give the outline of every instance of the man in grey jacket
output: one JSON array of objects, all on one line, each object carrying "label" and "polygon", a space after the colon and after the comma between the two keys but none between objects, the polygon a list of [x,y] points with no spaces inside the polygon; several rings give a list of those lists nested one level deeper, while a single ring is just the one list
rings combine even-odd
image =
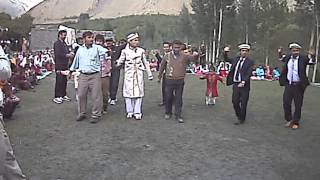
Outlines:
[{"label": "man in grey jacket", "polygon": [[[0,180],[24,180],[27,178],[23,174],[18,163],[15,158],[12,147],[10,143],[9,137],[4,128],[3,117],[1,113],[0,114]],[[11,75],[11,70],[9,61],[3,50],[1,46],[0,47],[0,80],[7,80]],[[3,94],[0,88],[0,107],[4,106],[3,105]]]}]

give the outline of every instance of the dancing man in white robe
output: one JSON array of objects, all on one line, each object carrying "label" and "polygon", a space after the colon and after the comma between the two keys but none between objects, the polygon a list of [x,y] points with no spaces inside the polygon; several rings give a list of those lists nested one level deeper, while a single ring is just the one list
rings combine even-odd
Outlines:
[{"label": "dancing man in white robe", "polygon": [[144,71],[146,71],[149,80],[153,79],[152,73],[150,69],[149,63],[146,59],[145,50],[139,47],[139,35],[136,33],[132,33],[127,36],[128,43],[125,49],[123,49],[120,57],[117,62],[117,66],[124,64],[124,78],[123,91],[123,95],[125,99],[126,106],[127,118],[130,119],[134,118],[136,120],[142,120],[142,99],[144,96]]}]

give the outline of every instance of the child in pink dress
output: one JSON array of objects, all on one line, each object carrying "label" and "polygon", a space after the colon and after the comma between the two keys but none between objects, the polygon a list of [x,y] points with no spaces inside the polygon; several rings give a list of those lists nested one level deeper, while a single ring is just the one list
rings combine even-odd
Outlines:
[{"label": "child in pink dress", "polygon": [[221,76],[220,76],[212,70],[211,71],[207,73],[200,77],[200,79],[204,80],[205,79],[207,80],[207,84],[206,99],[206,105],[215,105],[216,103],[216,97],[218,97],[218,89],[217,85],[218,81],[219,81],[224,84],[224,82]]}]

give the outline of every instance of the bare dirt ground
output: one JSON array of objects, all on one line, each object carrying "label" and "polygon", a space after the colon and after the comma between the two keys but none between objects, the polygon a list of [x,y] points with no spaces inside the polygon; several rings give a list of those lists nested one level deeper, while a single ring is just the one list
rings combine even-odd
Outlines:
[{"label": "bare dirt ground", "polygon": [[[97,124],[91,124],[87,121],[81,122],[76,122],[76,101],[55,105],[51,100],[53,94],[54,76],[50,76],[36,88],[36,92],[22,92],[18,94],[22,99],[21,107],[15,112],[14,119],[7,122],[7,129],[14,147],[16,155],[26,175],[32,180],[183,180],[320,180],[320,110],[320,89],[315,87],[308,87],[305,96],[302,125],[300,129],[295,131],[284,128],[282,104],[282,97],[283,89],[279,87],[277,82],[253,82],[248,109],[248,116],[247,123],[239,127],[233,125],[235,118],[231,102],[231,87],[220,86],[220,98],[215,107],[207,107],[204,103],[205,82],[194,76],[187,76],[184,97],[184,106],[183,111],[186,124],[179,124],[173,120],[164,120],[164,109],[156,105],[160,102],[160,86],[156,81],[146,82],[146,94],[143,107],[144,116],[143,120],[138,122],[125,119],[124,106],[120,91],[118,95],[119,100],[117,105],[110,107],[108,114],[103,116],[103,120]],[[72,83],[70,82],[68,92],[73,93]]]}]

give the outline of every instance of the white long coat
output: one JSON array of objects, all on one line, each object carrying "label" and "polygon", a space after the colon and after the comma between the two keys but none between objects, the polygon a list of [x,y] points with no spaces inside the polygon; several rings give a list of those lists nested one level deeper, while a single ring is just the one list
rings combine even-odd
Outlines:
[{"label": "white long coat", "polygon": [[125,49],[122,50],[120,58],[117,61],[117,67],[124,63],[124,77],[123,92],[123,96],[126,98],[140,98],[144,96],[144,71],[146,71],[149,79],[152,79],[152,73],[150,69],[149,63],[146,59],[145,50],[141,48],[138,47],[134,49],[131,49],[128,44]]}]

